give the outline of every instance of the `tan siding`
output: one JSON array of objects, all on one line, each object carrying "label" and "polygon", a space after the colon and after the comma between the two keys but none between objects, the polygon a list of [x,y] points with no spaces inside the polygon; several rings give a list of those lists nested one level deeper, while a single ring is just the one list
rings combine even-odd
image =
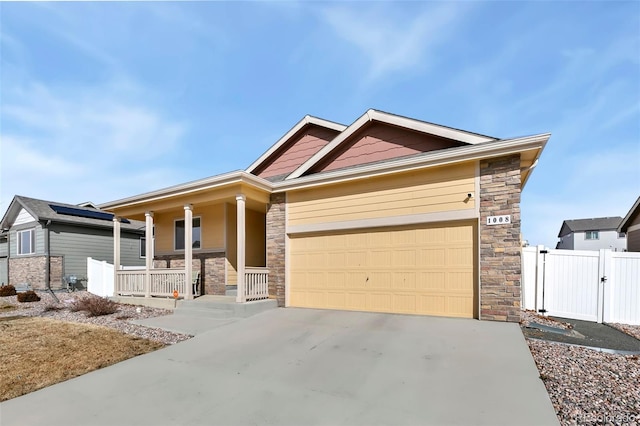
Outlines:
[{"label": "tan siding", "polygon": [[237,272],[236,268],[237,260],[237,209],[236,205],[227,203],[226,228],[226,251],[227,285],[233,285],[237,284]]},{"label": "tan siding", "polygon": [[266,227],[265,220],[266,214],[247,209],[246,212],[246,265],[251,266],[262,267],[266,266],[266,237],[265,233]]},{"label": "tan siding", "polygon": [[289,226],[385,217],[456,210],[475,210],[475,199],[466,200],[466,194],[475,192],[475,168],[473,162],[453,167],[442,167],[424,172],[406,173],[392,177],[382,177],[299,191],[288,192],[288,202]]},{"label": "tan siding", "polygon": [[640,230],[634,230],[636,231],[631,231],[627,232],[627,251],[632,252],[640,252]]},{"label": "tan siding", "polygon": [[[218,204],[214,205],[194,208],[192,216],[201,218],[202,241],[200,250],[215,249],[219,249],[224,248],[224,204]],[[184,219],[184,208],[154,214],[156,254],[163,254],[174,253],[174,235],[175,231],[174,226],[175,220]],[[193,249],[196,253],[199,250]]]}]

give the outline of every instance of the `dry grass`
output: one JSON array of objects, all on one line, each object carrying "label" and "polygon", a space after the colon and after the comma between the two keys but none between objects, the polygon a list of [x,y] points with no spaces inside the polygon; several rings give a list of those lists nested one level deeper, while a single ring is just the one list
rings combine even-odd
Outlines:
[{"label": "dry grass", "polygon": [[161,348],[163,344],[126,335],[106,327],[60,321],[36,317],[5,317],[0,319],[0,396],[0,401],[7,400],[89,372]]}]

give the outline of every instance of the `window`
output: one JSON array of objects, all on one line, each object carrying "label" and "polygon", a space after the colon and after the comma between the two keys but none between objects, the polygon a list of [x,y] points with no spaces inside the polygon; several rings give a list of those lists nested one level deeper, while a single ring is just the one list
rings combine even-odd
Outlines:
[{"label": "window", "polygon": [[35,254],[35,229],[30,229],[26,230],[17,232],[18,254],[20,255]]},{"label": "window", "polygon": [[619,232],[618,234],[618,238],[624,238],[626,237],[626,233],[624,232]]},{"label": "window", "polygon": [[144,237],[140,237],[140,258],[146,258],[146,238]]},{"label": "window", "polygon": [[[174,244],[175,250],[184,250],[185,228],[185,222],[182,218],[182,220],[176,220],[175,223]],[[192,221],[192,248],[197,249],[201,248],[201,224],[200,217],[194,217]]]},{"label": "window", "polygon": [[[146,237],[140,237],[140,247],[139,251],[140,255],[140,258],[146,258]],[[155,224],[152,229],[152,233],[153,237],[155,237]],[[156,238],[152,238],[152,244],[155,245],[155,239]]]},{"label": "window", "polygon": [[588,240],[598,240],[599,238],[599,231],[586,231],[585,234],[585,239]]}]

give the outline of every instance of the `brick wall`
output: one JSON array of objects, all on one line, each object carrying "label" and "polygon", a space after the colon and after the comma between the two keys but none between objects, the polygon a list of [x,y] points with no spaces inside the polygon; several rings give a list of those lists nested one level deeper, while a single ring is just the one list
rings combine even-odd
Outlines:
[{"label": "brick wall", "polygon": [[[63,256],[50,256],[50,285],[52,289],[59,289],[66,288],[66,286],[63,282],[63,273],[64,275],[63,266]],[[86,286],[86,281],[82,283]]]},{"label": "brick wall", "polygon": [[[480,161],[480,319],[516,322],[520,320],[521,268],[520,207],[520,154]],[[486,217],[496,215],[511,215],[511,222],[507,225],[486,226]]]},{"label": "brick wall", "polygon": [[285,211],[286,207],[285,194],[281,193],[271,194],[271,197],[266,216],[266,247],[267,267],[269,270],[269,294],[270,298],[276,298],[279,306],[285,306]]},{"label": "brick wall", "polygon": [[[225,295],[226,290],[225,273],[225,260],[226,256],[224,252],[213,253],[193,254],[192,263],[192,270],[200,270],[200,283],[202,294],[217,295]],[[184,268],[184,257],[180,255],[164,255],[158,256],[154,259],[154,268]]]},{"label": "brick wall", "polygon": [[15,286],[24,283],[28,283],[34,289],[46,289],[45,278],[45,274],[46,256],[30,256],[28,257],[21,257],[9,258],[9,283]]}]

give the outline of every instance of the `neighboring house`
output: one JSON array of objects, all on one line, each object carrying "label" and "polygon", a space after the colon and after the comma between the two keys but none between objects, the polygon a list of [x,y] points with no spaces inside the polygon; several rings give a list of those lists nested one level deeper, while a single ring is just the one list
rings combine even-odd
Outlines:
[{"label": "neighboring house", "polygon": [[559,239],[555,249],[580,250],[591,250],[610,249],[616,251],[625,251],[626,247],[626,238],[624,233],[616,231],[622,220],[622,217],[605,217],[603,218],[593,218],[585,219],[565,220],[562,225],[558,235]]},{"label": "neighboring house", "polygon": [[636,201],[622,221],[617,229],[617,232],[626,234],[627,251],[632,252],[640,252],[640,196]]},{"label": "neighboring house", "polygon": [[[26,283],[37,289],[45,289],[48,285],[55,290],[65,287],[64,277],[75,276],[79,281],[87,276],[87,257],[113,262],[113,214],[94,208],[40,200],[21,196],[15,196],[0,223],[0,275],[0,280],[15,285]],[[122,260],[125,265],[144,265],[144,260],[141,256],[141,240],[144,236],[144,223],[133,221],[126,221],[122,226],[122,235],[121,246]]]},{"label": "neighboring house", "polygon": [[[147,262],[148,272],[116,271],[116,294],[167,295],[173,286],[160,287],[170,280],[186,299],[193,298],[191,286],[184,285],[193,267],[201,273],[204,294],[224,295],[227,286],[238,284],[237,302],[263,297],[275,298],[281,306],[401,313],[518,321],[520,314],[521,247],[520,194],[550,135],[544,134],[508,139],[495,138],[370,109],[349,126],[306,116],[244,171],[231,172],[103,204],[99,207],[121,216],[147,221],[147,236],[155,230],[155,257]],[[268,276],[268,288],[259,289]]]}]

